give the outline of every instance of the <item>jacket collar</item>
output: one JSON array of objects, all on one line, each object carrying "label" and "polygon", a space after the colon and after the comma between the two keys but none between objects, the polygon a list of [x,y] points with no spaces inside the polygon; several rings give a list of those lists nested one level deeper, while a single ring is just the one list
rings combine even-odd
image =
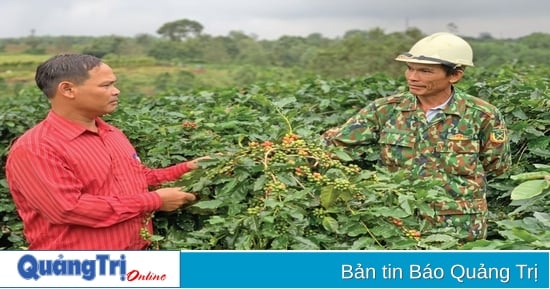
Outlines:
[{"label": "jacket collar", "polygon": [[[442,110],[446,114],[451,114],[459,116],[463,115],[466,109],[466,105],[463,92],[453,87],[453,93],[449,102],[447,106]],[[409,92],[403,93],[403,98],[399,106],[399,110],[404,111],[413,111],[417,110],[418,105],[418,101],[416,97]]]}]

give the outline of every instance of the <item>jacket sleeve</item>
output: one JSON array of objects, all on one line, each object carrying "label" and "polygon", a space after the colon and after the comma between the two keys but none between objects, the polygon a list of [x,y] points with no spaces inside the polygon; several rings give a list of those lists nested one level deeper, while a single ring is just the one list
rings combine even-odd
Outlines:
[{"label": "jacket sleeve", "polygon": [[345,147],[348,153],[355,157],[365,153],[370,144],[374,143],[378,139],[379,125],[379,121],[377,115],[377,107],[375,102],[373,102],[362,109],[352,117],[346,121],[343,125],[329,129],[322,134],[322,139],[325,145],[329,146],[332,145]]},{"label": "jacket sleeve", "polygon": [[484,169],[488,176],[493,177],[503,174],[511,165],[511,156],[508,132],[503,116],[496,108],[494,114],[485,121],[483,122],[480,133],[481,148],[480,151],[480,159]]}]

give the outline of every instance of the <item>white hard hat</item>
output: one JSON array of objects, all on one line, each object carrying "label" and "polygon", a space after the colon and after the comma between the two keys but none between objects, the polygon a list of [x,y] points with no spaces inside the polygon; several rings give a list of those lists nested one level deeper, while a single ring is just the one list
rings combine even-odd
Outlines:
[{"label": "white hard hat", "polygon": [[395,60],[399,61],[415,63],[437,64],[441,64],[452,67],[470,66],[474,66],[473,61],[473,52],[471,46],[463,39],[451,33],[445,32],[439,32],[428,36],[420,40],[413,45],[409,52],[400,54]]}]

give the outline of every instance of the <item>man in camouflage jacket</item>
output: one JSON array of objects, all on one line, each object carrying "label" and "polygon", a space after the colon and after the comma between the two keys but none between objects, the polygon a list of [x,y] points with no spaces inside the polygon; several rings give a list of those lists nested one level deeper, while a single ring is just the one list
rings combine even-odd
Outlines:
[{"label": "man in camouflage jacket", "polygon": [[453,226],[467,240],[482,239],[486,237],[487,228],[486,219],[487,212],[486,191],[487,177],[500,175],[510,167],[510,151],[504,119],[498,109],[484,100],[467,94],[453,85],[461,79],[464,72],[464,66],[473,66],[471,48],[463,39],[449,33],[436,33],[421,40],[412,47],[411,51],[398,56],[396,60],[406,62],[407,66],[405,74],[409,88],[408,92],[376,100],[365,107],[341,126],[327,131],[323,136],[327,144],[343,146],[359,151],[366,145],[377,143],[380,147],[382,164],[392,171],[400,169],[409,170],[414,178],[432,177],[441,180],[446,191],[454,198],[456,202],[435,204],[436,215],[427,217],[434,227]]}]

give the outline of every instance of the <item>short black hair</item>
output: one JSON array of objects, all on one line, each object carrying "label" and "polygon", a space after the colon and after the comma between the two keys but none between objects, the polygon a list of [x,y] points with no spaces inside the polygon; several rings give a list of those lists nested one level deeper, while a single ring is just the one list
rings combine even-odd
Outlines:
[{"label": "short black hair", "polygon": [[441,64],[441,65],[447,76],[450,76],[455,74],[459,71],[464,71],[465,67],[461,66],[451,66],[443,64]]},{"label": "short black hair", "polygon": [[36,68],[35,81],[38,87],[48,98],[52,98],[54,95],[58,84],[63,81],[70,81],[79,84],[85,82],[89,77],[89,71],[102,64],[102,60],[92,55],[82,54],[58,54],[45,61]]}]

